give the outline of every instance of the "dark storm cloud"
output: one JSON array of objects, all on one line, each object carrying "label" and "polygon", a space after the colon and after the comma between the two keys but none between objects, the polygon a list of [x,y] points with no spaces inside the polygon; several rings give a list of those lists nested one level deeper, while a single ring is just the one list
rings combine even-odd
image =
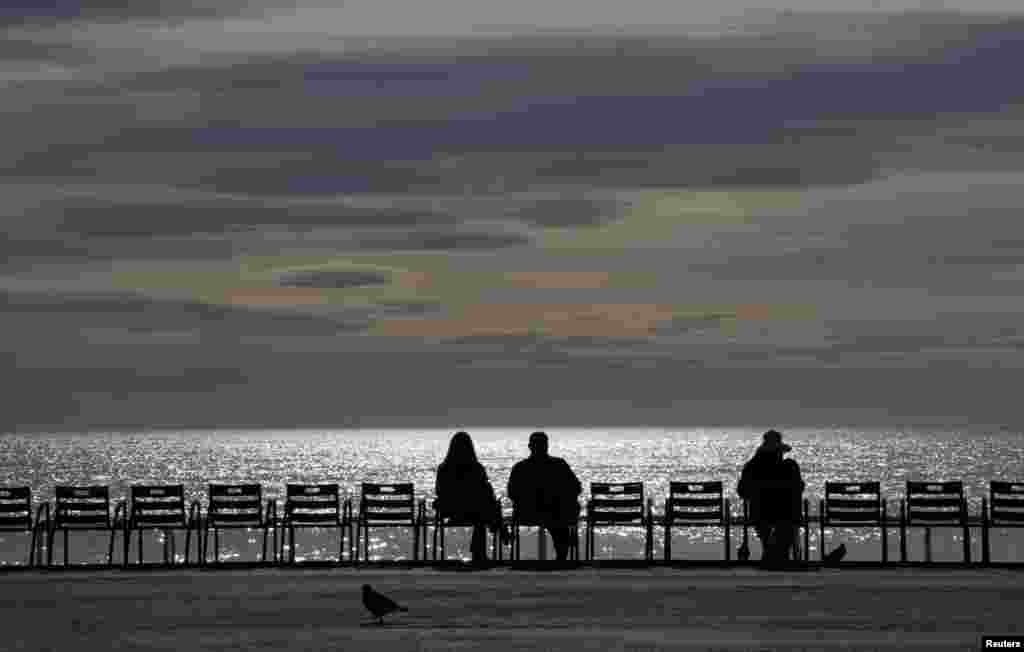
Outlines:
[{"label": "dark storm cloud", "polygon": [[112,198],[70,197],[48,210],[60,213],[60,221],[56,228],[58,232],[92,237],[175,236],[205,233],[219,233],[277,225],[293,227],[409,227],[430,225],[449,226],[456,222],[453,217],[424,210],[407,210],[380,208],[355,208],[339,203],[266,202],[247,198],[170,198],[148,202],[119,198],[115,190]]},{"label": "dark storm cloud", "polygon": [[0,7],[0,28],[23,25],[45,25],[67,21],[112,21],[147,20],[173,21],[186,18],[213,18],[237,15],[247,7],[263,3],[248,3],[237,0],[212,1],[208,0],[134,0],[130,2],[119,2],[112,0],[5,0]]},{"label": "dark storm cloud", "polygon": [[366,319],[356,316],[349,319],[319,317],[271,307],[250,308],[212,305],[200,302],[152,298],[139,294],[123,293],[54,293],[2,292],[0,296],[0,306],[6,316],[3,328],[8,344],[14,341],[36,344],[35,339],[50,331],[80,334],[84,329],[110,329],[115,338],[118,332],[127,335],[196,330],[201,337],[230,341],[246,335],[323,336],[362,331],[368,324]]},{"label": "dark storm cloud", "polygon": [[[918,30],[929,43],[927,59],[920,48],[896,42],[829,57],[832,46],[821,42],[817,56],[800,43],[809,36],[796,30],[727,47],[676,38],[660,49],[641,40],[603,40],[614,45],[588,53],[566,49],[554,60],[523,49],[503,54],[499,48],[472,62],[448,54],[419,61],[393,53],[382,55],[268,57],[234,65],[172,67],[164,71],[118,75],[98,87],[149,103],[166,124],[144,124],[133,117],[131,104],[76,103],[60,97],[33,110],[34,117],[61,126],[73,117],[77,132],[55,142],[15,140],[4,171],[17,177],[55,175],[133,183],[162,183],[253,195],[296,194],[518,191],[537,183],[585,183],[595,186],[800,186],[860,183],[877,175],[880,165],[899,155],[904,166],[926,167],[962,153],[937,143],[931,152],[891,142],[894,136],[935,134],[937,116],[1004,111],[1022,95],[1009,80],[1024,39],[1008,25],[949,24],[933,17],[942,28]],[[195,93],[200,100],[171,123],[170,112],[160,112],[153,93]],[[33,125],[27,113],[16,118],[22,134]],[[1010,148],[1007,138],[994,138],[999,148]],[[910,35],[910,21],[896,19]]]},{"label": "dark storm cloud", "polygon": [[278,284],[285,287],[332,288],[345,288],[384,285],[390,282],[390,276],[366,272],[357,272],[325,271],[321,272],[294,273],[282,275],[278,280]]},{"label": "dark storm cloud", "polygon": [[442,232],[426,230],[414,231],[397,230],[389,234],[357,235],[355,239],[359,250],[382,250],[386,251],[423,250],[484,250],[525,245],[531,242],[530,238],[517,234],[470,232]]}]

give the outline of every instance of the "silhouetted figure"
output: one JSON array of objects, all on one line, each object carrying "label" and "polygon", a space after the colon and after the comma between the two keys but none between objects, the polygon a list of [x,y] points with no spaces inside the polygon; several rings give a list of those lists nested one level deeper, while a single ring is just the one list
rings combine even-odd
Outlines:
[{"label": "silhouetted figure", "polygon": [[838,566],[841,561],[845,556],[847,551],[845,544],[841,544],[835,549],[826,555],[825,556],[823,562],[825,566]]},{"label": "silhouetted figure", "polygon": [[797,462],[783,458],[784,453],[789,452],[791,447],[783,443],[780,432],[770,430],[763,435],[763,442],[754,455],[743,467],[737,493],[749,503],[749,515],[754,524],[755,531],[762,543],[763,553],[762,561],[767,564],[777,564],[786,561],[795,541],[797,527],[800,521],[800,510],[804,485]]},{"label": "silhouetted figure", "polygon": [[362,600],[365,607],[377,620],[377,624],[383,625],[383,616],[396,611],[406,612],[408,609],[399,605],[389,598],[373,590],[367,583],[362,586]]},{"label": "silhouetted figure", "polygon": [[501,509],[485,470],[478,460],[470,435],[460,430],[452,437],[446,457],[437,470],[435,493],[436,497],[435,509],[443,519],[449,518],[454,521],[473,524],[471,551],[473,563],[486,563],[486,528],[497,533],[502,524]]},{"label": "silhouetted figure", "polygon": [[567,560],[570,534],[570,524],[578,520],[580,507],[577,499],[582,490],[582,485],[565,460],[548,455],[548,438],[546,434],[538,431],[531,434],[529,441],[531,456],[515,464],[511,472],[508,484],[508,495],[513,502],[521,522],[540,525],[550,533],[554,545],[557,561]]}]

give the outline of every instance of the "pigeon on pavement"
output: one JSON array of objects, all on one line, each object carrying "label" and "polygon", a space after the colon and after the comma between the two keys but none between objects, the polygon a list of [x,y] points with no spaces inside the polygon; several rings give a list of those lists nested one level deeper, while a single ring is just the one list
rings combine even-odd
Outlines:
[{"label": "pigeon on pavement", "polygon": [[365,607],[377,620],[377,624],[383,625],[383,616],[396,611],[406,612],[408,609],[399,605],[389,598],[373,590],[367,583],[362,586],[362,600]]},{"label": "pigeon on pavement", "polygon": [[847,551],[845,544],[841,544],[835,549],[824,556],[824,565],[829,566],[838,566],[839,562],[843,559]]}]

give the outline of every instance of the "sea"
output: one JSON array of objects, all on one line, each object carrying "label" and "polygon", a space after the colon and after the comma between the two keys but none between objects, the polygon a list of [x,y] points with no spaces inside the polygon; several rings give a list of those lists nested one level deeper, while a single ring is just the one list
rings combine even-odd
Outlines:
[{"label": "sea", "polygon": [[[262,483],[265,499],[277,499],[281,508],[286,483],[340,483],[343,492],[356,499],[362,482],[412,482],[420,498],[432,499],[436,468],[444,456],[453,430],[366,429],[308,430],[215,430],[64,433],[9,433],[0,435],[0,486],[31,486],[34,502],[52,501],[55,485],[109,485],[112,499],[126,498],[132,484],[183,484],[189,501],[199,500],[205,512],[207,483]],[[1004,429],[862,428],[836,427],[783,429],[783,433],[802,469],[813,514],[827,480],[881,482],[893,525],[907,481],[963,481],[972,516],[979,513],[991,480],[1024,481],[1024,433]],[[584,485],[584,501],[592,482],[643,481],[645,492],[660,513],[670,481],[722,481],[738,515],[740,507],[734,493],[740,470],[760,442],[760,428],[590,428],[548,430],[551,454],[566,459]],[[512,464],[528,455],[528,429],[466,427],[498,496],[503,499]],[[674,559],[721,559],[725,553],[722,528],[678,528],[671,533]],[[625,527],[596,530],[598,559],[642,558],[644,530]],[[825,550],[845,542],[850,560],[878,560],[882,538],[876,529],[828,529]],[[340,548],[337,529],[298,530],[295,554],[297,561],[336,559]],[[370,530],[370,559],[408,559],[414,556],[410,529],[383,528]],[[224,531],[220,538],[221,561],[257,560],[262,544],[262,531]],[[107,533],[71,533],[69,553],[71,563],[105,562],[108,542]],[[991,541],[993,561],[1024,561],[1024,530],[993,530]],[[936,528],[930,536],[934,561],[956,561],[963,555],[960,530]],[[28,534],[0,532],[0,564],[20,564],[28,560]],[[447,558],[468,558],[469,531],[452,528],[446,535]],[[542,554],[536,529],[524,528],[522,555],[527,560]],[[145,561],[162,559],[162,532],[145,533]],[[908,544],[910,560],[924,558],[923,531],[911,529]],[[894,525],[888,533],[889,559],[899,559],[899,531]],[[819,554],[818,528],[813,525],[808,547],[812,560]],[[972,558],[981,559],[980,530],[972,531]],[[655,558],[662,556],[663,529],[654,529]],[[176,558],[184,558],[184,533],[175,534]],[[60,564],[63,544],[57,536],[53,558]],[[733,553],[742,533],[738,527],[731,532]],[[120,535],[115,546],[115,563],[122,559]],[[759,554],[756,539],[750,532],[752,553]],[[130,561],[138,559],[133,537]]]}]

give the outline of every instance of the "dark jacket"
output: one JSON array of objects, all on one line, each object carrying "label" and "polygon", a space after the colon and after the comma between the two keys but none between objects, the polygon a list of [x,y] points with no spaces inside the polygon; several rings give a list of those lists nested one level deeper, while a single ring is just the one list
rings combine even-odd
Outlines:
[{"label": "dark jacket", "polygon": [[784,521],[791,521],[799,518],[802,492],[804,487],[798,464],[792,459],[780,460],[771,454],[759,451],[744,465],[737,488],[738,495],[749,502],[749,517],[756,523]]},{"label": "dark jacket", "polygon": [[532,456],[517,463],[511,471],[508,486],[508,494],[515,506],[521,522],[536,523],[555,523],[564,524],[577,518],[580,510],[578,497],[582,491],[582,486],[574,473],[564,459],[550,456]]},{"label": "dark jacket", "polygon": [[435,489],[436,502],[434,508],[445,518],[492,523],[500,519],[500,506],[495,497],[493,488],[487,477],[486,471],[480,463],[469,465],[442,465],[438,467]]}]

